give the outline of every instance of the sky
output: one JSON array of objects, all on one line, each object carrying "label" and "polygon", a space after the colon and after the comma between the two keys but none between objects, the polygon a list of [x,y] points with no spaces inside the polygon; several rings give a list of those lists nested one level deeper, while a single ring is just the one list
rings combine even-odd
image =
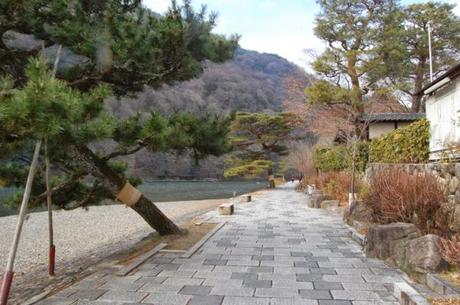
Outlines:
[{"label": "sky", "polygon": [[[198,7],[206,3],[209,9],[218,12],[219,16],[215,32],[222,34],[241,34],[240,44],[243,48],[262,52],[278,54],[305,69],[310,70],[309,63],[311,58],[304,52],[306,48],[318,53],[323,49],[323,43],[315,37],[313,31],[315,15],[319,12],[319,8],[315,0],[194,0],[193,5]],[[159,13],[166,12],[171,0],[143,0],[144,5]],[[401,0],[402,4],[407,4],[425,2],[424,0]],[[455,3],[460,2],[459,0],[444,0],[443,2]],[[460,16],[460,3],[456,8],[456,14]]]}]

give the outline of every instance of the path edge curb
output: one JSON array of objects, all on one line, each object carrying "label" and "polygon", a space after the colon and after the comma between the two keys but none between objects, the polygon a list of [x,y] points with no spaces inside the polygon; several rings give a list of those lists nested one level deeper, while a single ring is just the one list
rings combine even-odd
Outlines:
[{"label": "path edge curb", "polygon": [[401,305],[430,305],[430,303],[418,292],[411,286],[407,283],[403,282],[398,282],[394,284],[394,296]]},{"label": "path edge curb", "polygon": [[125,276],[147,260],[154,255],[167,246],[167,244],[165,243],[161,243],[154,247],[154,248],[135,259],[133,262],[128,265],[121,268],[120,270],[115,273],[115,275],[120,276]]},{"label": "path edge curb", "polygon": [[226,220],[222,222],[217,224],[215,228],[214,228],[209,232],[200,240],[182,255],[179,257],[184,258],[189,258],[197,251],[215,234],[226,224]]}]

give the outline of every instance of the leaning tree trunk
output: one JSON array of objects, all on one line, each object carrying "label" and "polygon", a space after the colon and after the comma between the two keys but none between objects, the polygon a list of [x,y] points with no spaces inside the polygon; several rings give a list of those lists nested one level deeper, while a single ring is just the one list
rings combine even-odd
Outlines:
[{"label": "leaning tree trunk", "polygon": [[126,180],[108,166],[105,160],[102,159],[86,146],[80,145],[75,147],[80,159],[88,166],[91,173],[103,180],[105,185],[115,198],[119,198],[121,192],[128,186],[131,192],[137,192],[141,195],[134,202],[130,202],[129,207],[135,211],[153,228],[161,235],[178,234],[182,233],[177,225],[173,222],[150,200],[133,187],[132,188]]}]

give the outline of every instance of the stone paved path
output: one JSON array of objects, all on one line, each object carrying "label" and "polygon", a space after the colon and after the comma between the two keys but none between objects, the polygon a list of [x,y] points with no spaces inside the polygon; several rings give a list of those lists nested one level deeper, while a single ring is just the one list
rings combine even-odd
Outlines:
[{"label": "stone paved path", "polygon": [[364,258],[359,245],[348,237],[348,231],[340,219],[323,210],[306,208],[305,196],[288,188],[280,188],[256,197],[252,203],[244,203],[236,205],[236,213],[232,216],[218,216],[214,211],[204,215],[205,219],[216,220],[228,222],[205,245],[190,258],[181,258],[181,253],[161,253],[152,258],[127,277],[118,277],[108,274],[96,274],[39,303],[40,305],[59,304],[98,305],[136,303],[160,305],[341,305],[398,304],[392,296],[392,283],[404,281],[398,271],[377,260]]}]

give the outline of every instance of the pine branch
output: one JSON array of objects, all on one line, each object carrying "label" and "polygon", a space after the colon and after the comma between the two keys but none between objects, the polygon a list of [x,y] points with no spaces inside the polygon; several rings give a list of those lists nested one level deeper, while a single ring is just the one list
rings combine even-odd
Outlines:
[{"label": "pine branch", "polygon": [[138,145],[136,146],[131,149],[124,149],[117,151],[111,153],[107,155],[102,158],[103,161],[107,161],[116,157],[130,155],[135,153],[146,147],[146,143],[142,142]]}]

